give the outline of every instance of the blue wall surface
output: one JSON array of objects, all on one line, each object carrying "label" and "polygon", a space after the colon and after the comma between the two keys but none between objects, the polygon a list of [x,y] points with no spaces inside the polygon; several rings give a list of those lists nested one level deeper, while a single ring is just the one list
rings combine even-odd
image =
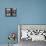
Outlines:
[{"label": "blue wall surface", "polygon": [[[8,43],[8,39],[7,39],[9,32],[16,32],[17,33],[18,32],[17,28],[17,24],[46,24],[46,0],[0,0],[0,44],[7,44]],[[10,7],[15,8],[17,8],[17,16],[15,17],[5,17],[5,8],[12,8]],[[16,41],[17,43],[17,40]]]}]

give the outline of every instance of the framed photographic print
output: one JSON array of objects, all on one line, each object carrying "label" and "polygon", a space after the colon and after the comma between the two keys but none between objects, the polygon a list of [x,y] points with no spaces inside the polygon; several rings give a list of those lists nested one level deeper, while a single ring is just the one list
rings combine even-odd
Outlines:
[{"label": "framed photographic print", "polygon": [[5,8],[5,15],[8,16],[16,16],[16,8]]}]

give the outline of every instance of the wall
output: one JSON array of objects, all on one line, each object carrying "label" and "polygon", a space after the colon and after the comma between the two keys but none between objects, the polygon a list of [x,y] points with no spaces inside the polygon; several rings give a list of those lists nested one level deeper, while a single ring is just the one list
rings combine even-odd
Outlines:
[{"label": "wall", "polygon": [[[17,29],[17,24],[46,24],[46,0],[0,0],[0,44],[7,44],[8,42],[7,35],[8,37],[9,32],[16,32],[16,34],[18,30]],[[17,8],[17,16],[15,17],[5,17],[5,8],[12,8],[10,7]],[[17,41],[17,40],[16,39],[16,41]]]}]

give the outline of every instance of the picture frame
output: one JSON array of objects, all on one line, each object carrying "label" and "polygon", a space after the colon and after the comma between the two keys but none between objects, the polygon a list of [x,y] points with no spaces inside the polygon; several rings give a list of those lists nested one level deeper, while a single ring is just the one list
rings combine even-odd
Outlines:
[{"label": "picture frame", "polygon": [[5,16],[11,17],[12,15],[12,17],[16,16],[16,8],[5,8]]}]

